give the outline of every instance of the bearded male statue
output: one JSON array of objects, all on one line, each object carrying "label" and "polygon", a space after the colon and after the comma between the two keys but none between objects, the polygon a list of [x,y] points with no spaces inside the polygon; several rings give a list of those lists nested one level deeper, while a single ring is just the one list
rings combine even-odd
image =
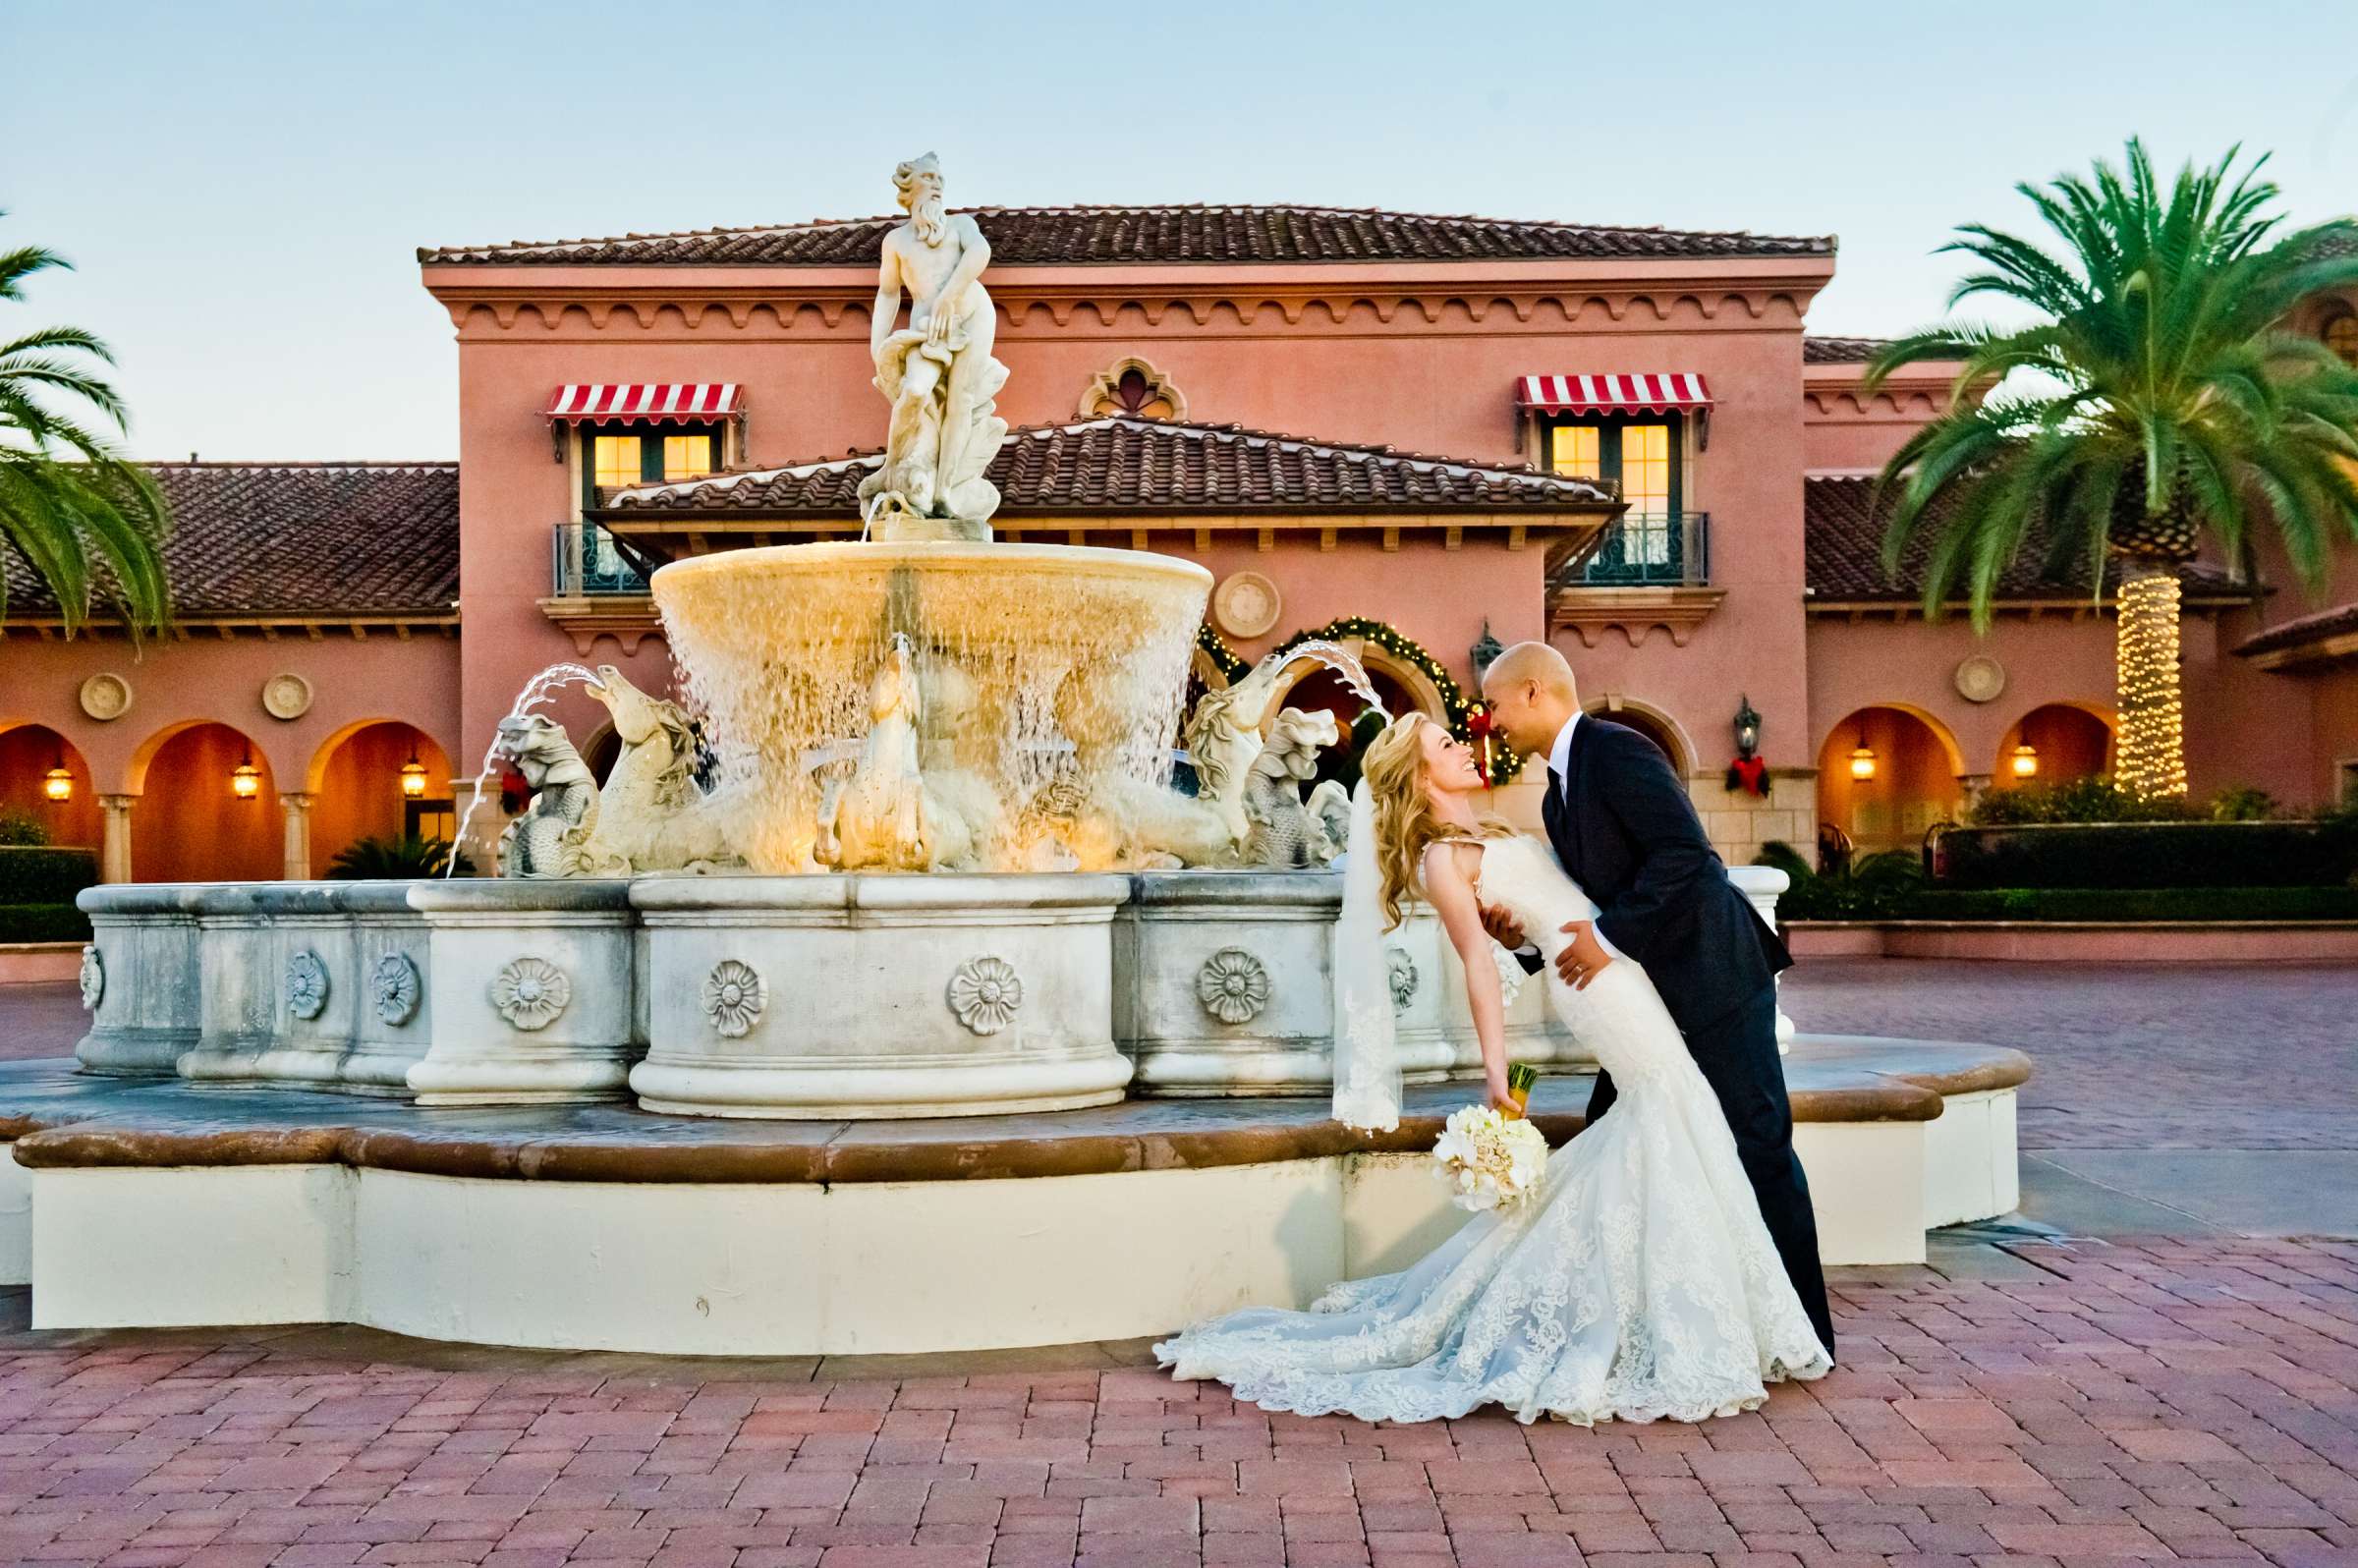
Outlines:
[{"label": "bearded male statue", "polygon": [[[970,214],[946,212],[940,162],[929,153],[896,167],[893,184],[909,220],[889,232],[883,241],[870,339],[876,386],[892,406],[884,461],[860,486],[859,495],[871,537],[887,539],[987,539],[1000,493],[983,476],[1007,434],[1006,422],[995,415],[993,398],[1008,377],[1006,367],[990,356],[995,340],[995,310],[979,278],[990,259],[990,246]],[[909,326],[896,327],[905,292],[910,300]]]}]

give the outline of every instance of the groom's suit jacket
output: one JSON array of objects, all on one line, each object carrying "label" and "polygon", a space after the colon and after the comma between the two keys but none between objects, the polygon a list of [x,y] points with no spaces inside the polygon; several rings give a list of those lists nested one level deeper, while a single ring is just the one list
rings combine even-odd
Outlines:
[{"label": "groom's suit jacket", "polygon": [[1728,879],[1724,865],[1709,842],[1686,792],[1656,746],[1631,728],[1584,715],[1575,727],[1562,787],[1551,777],[1543,815],[1548,839],[1564,868],[1601,910],[1597,926],[1612,947],[1643,965],[1679,1028],[1689,1033],[1718,1021],[1762,990],[1791,960],[1781,941]]}]

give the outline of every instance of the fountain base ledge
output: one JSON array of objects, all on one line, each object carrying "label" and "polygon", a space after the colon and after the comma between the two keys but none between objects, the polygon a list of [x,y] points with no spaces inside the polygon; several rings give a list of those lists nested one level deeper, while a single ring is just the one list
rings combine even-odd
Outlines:
[{"label": "fountain base ledge", "polygon": [[[0,1282],[29,1282],[38,1329],[346,1321],[444,1341],[705,1355],[813,1355],[973,1350],[1151,1335],[1247,1302],[1306,1305],[1335,1280],[1403,1267],[1463,1220],[1428,1170],[1440,1116],[1468,1097],[1462,1086],[1411,1090],[1409,1115],[1394,1135],[1355,1135],[1304,1097],[1161,1100],[977,1120],[762,1122],[654,1117],[615,1104],[429,1111],[377,1097],[93,1078],[57,1061],[1,1064]],[[1803,1036],[1789,1061],[1799,1149],[1816,1195],[1823,1254],[1829,1263],[1921,1262],[1927,1228],[1994,1216],[2016,1206],[2015,1095],[2030,1067],[2021,1053],[1993,1046]],[[1552,1142],[1578,1130],[1590,1078],[1555,1072],[1541,1080],[1534,1113]]]}]

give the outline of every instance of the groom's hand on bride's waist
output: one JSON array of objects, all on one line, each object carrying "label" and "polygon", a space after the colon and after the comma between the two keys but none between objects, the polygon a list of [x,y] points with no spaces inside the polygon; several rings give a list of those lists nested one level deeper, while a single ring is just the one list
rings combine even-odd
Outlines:
[{"label": "groom's hand on bride's waist", "polygon": [[1555,966],[1559,979],[1576,989],[1584,989],[1600,972],[1613,961],[1613,956],[1601,941],[1592,921],[1573,921],[1565,924],[1560,930],[1573,939],[1556,955]]}]

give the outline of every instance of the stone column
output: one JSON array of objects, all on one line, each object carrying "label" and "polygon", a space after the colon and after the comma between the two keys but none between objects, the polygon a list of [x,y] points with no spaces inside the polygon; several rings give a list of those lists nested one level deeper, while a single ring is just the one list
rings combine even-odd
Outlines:
[{"label": "stone column", "polygon": [[302,882],[311,878],[309,812],[315,796],[306,792],[280,793],[279,799],[283,812],[283,878]]},{"label": "stone column", "polygon": [[1961,789],[1963,810],[1969,812],[1978,805],[1994,782],[1992,774],[1968,773],[1957,776]]},{"label": "stone column", "polygon": [[131,813],[138,796],[129,794],[106,794],[98,797],[103,815],[103,841],[100,870],[100,881],[110,883],[134,881],[132,855]]},{"label": "stone column", "polygon": [[[1766,922],[1774,926],[1778,897],[1790,886],[1790,878],[1786,872],[1771,867],[1744,866],[1729,868],[1728,874],[1731,881]],[[1797,1028],[1779,1005],[1775,1025],[1780,1053],[1788,1052]]]}]

